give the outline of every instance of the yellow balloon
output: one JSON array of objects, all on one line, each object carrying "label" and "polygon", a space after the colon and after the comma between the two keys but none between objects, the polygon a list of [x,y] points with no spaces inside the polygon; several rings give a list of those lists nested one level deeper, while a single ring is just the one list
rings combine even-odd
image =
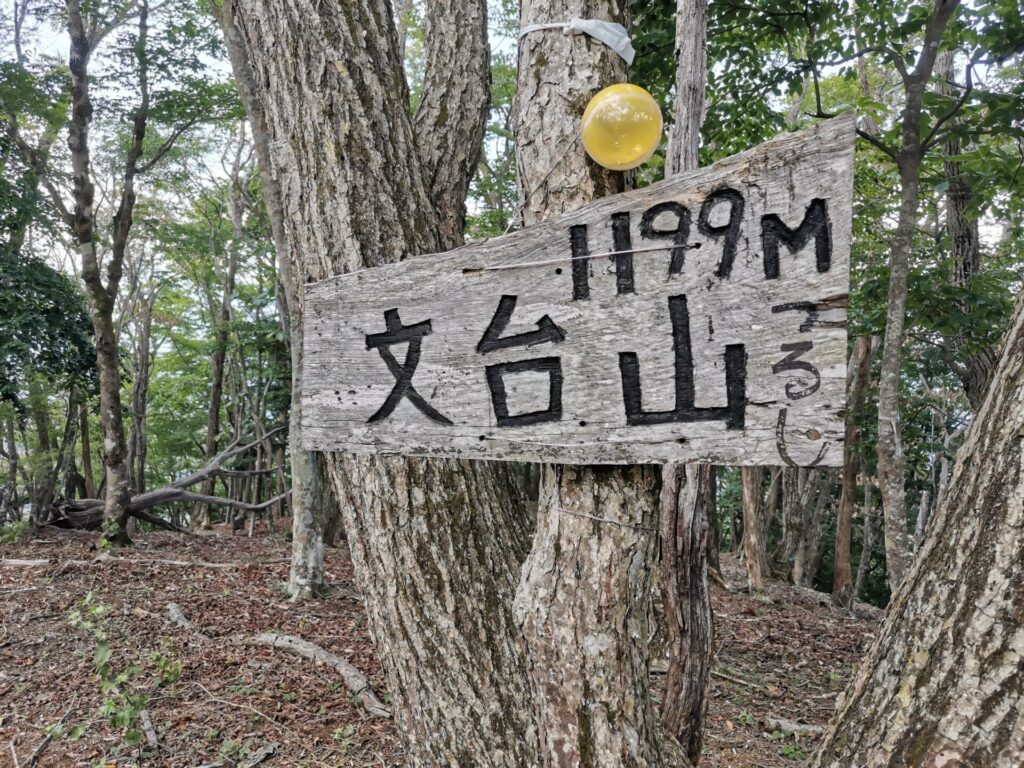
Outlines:
[{"label": "yellow balloon", "polygon": [[616,84],[604,88],[591,99],[584,112],[581,125],[583,145],[590,157],[600,165],[612,170],[628,170],[639,166],[649,159],[660,143],[662,132],[662,116],[658,103],[644,88],[630,84]]}]

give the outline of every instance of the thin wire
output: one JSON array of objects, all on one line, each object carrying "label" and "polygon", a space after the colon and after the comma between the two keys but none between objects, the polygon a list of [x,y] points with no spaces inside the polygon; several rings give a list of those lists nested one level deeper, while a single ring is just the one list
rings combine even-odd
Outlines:
[{"label": "thin wire", "polygon": [[694,245],[669,244],[667,245],[655,246],[572,256],[529,262],[497,265],[493,266],[463,268],[462,273],[469,273],[502,270],[508,270],[541,266],[572,261],[584,260],[621,255],[672,250],[679,248],[688,249],[693,249],[700,246]]},{"label": "thin wire", "polygon": [[503,233],[504,236],[509,233],[532,196],[546,183],[549,177],[567,155],[569,151],[581,137],[582,133],[582,129],[580,127],[562,152],[554,162],[535,187],[526,194],[513,213],[506,229]]}]

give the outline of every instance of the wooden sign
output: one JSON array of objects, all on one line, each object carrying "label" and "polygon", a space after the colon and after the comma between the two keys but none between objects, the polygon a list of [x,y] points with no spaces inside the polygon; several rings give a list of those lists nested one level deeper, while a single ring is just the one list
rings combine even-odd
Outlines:
[{"label": "wooden sign", "polygon": [[846,376],[846,329],[855,125],[847,115],[777,139],[712,166],[591,204],[557,220],[440,255],[420,257],[319,282],[306,288],[303,442],[308,449],[594,464],[700,461],[724,465],[841,465]]}]

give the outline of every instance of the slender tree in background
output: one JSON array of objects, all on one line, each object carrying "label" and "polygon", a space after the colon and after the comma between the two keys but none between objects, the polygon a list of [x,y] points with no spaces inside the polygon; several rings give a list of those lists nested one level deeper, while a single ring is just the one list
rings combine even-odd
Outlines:
[{"label": "slender tree in background", "polygon": [[900,372],[904,346],[910,258],[919,208],[921,166],[926,147],[921,128],[924,98],[946,27],[956,10],[960,0],[934,0],[917,59],[912,69],[908,69],[900,56],[891,59],[900,70],[904,86],[905,102],[900,125],[900,145],[894,156],[900,176],[900,205],[898,219],[889,250],[889,280],[885,331],[883,340],[878,399],[878,483],[884,511],[886,560],[891,590],[895,590],[902,582],[910,565],[911,539],[906,517],[906,453],[901,440],[900,421]]},{"label": "slender tree in background", "polygon": [[[350,551],[392,697],[397,722],[412,765],[528,765],[538,762],[537,738],[522,652],[516,642],[511,612],[512,595],[529,540],[530,522],[511,467],[498,463],[427,460],[328,454],[328,471],[341,499]],[[382,0],[356,5],[334,1],[313,8],[288,0],[239,0],[230,9],[248,58],[273,152],[269,160],[281,190],[287,246],[296,285],[417,254],[439,251],[451,244],[427,180],[437,177],[422,158],[435,157],[447,167],[474,169],[480,141],[468,146],[441,135],[463,121],[481,120],[486,111],[464,94],[487,100],[486,68],[469,68],[456,59],[436,60],[445,73],[427,80],[450,94],[435,101],[448,107],[430,130],[433,140],[448,141],[448,153],[429,154],[413,124],[390,4]],[[474,0],[456,0],[431,23],[432,34],[462,40],[455,48],[487,51],[483,4]]]},{"label": "slender tree in background", "polygon": [[[133,131],[122,174],[120,202],[113,221],[113,237],[106,265],[106,281],[102,276],[94,226],[94,183],[92,179],[89,131],[93,110],[90,95],[89,60],[96,46],[114,25],[123,20],[106,21],[84,12],[79,0],[67,0],[67,22],[70,39],[71,115],[68,142],[73,170],[74,206],[70,221],[82,261],[82,274],[94,328],[100,386],[100,411],[103,440],[103,460],[106,474],[104,515],[115,541],[125,543],[131,491],[126,460],[126,445],[121,406],[119,358],[113,318],[134,211],[137,164],[142,155],[149,114],[150,101],[147,57],[148,5],[142,0],[138,8],[138,35],[135,47],[141,101],[133,117]],[[128,13],[129,5],[120,13]]]},{"label": "slender tree in background", "polygon": [[892,599],[883,624],[846,693],[812,764],[817,768],[865,766],[1017,765],[1024,746],[1024,632],[1020,620],[1024,599],[1024,456],[1024,298],[1018,298],[1016,311],[987,394],[959,450],[954,473],[930,523],[924,543],[908,575]]},{"label": "slender tree in background", "polygon": [[771,576],[771,567],[768,559],[766,536],[763,523],[764,515],[764,469],[760,467],[742,467],[740,472],[743,516],[743,555],[748,577],[748,589],[752,595],[764,592],[766,580]]},{"label": "slender tree in background", "polygon": [[[709,517],[715,514],[715,470],[713,466],[669,464],[663,468],[660,519],[662,586],[665,601],[666,633],[668,658],[661,718],[664,727],[682,746],[693,765],[700,760],[713,652],[713,620],[707,576]],[[677,63],[673,121],[666,157],[666,175],[697,169],[706,84],[707,0],[679,0],[676,7],[675,52]]]},{"label": "slender tree in background", "polygon": [[844,450],[844,462],[842,472],[842,491],[837,515],[832,593],[836,600],[846,605],[854,598],[851,562],[851,548],[853,516],[856,503],[857,475],[860,464],[858,450],[860,446],[860,410],[863,406],[867,391],[870,372],[872,341],[870,337],[862,336],[855,339],[853,352],[849,362]]}]

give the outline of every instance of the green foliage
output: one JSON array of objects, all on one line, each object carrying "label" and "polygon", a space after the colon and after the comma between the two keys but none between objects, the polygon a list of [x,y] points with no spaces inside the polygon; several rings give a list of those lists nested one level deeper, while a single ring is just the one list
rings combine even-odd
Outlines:
[{"label": "green foliage", "polygon": [[7,544],[15,544],[31,530],[31,525],[28,521],[20,520],[4,526],[0,526],[0,543]]},{"label": "green foliage", "polygon": [[35,258],[23,257],[0,250],[0,400],[20,404],[28,375],[39,374],[67,385],[77,383],[93,388],[95,364],[95,352],[92,340],[92,325],[86,312],[83,294],[71,279]]},{"label": "green foliage", "polygon": [[95,643],[93,659],[93,667],[104,699],[97,713],[122,731],[122,744],[128,747],[137,746],[143,739],[142,731],[136,726],[148,702],[147,694],[132,692],[133,682],[143,671],[139,665],[129,664],[120,669],[115,668],[112,662],[114,654],[108,642],[109,637],[104,617],[109,613],[110,607],[97,601],[93,593],[89,592],[69,613],[69,623],[73,628],[85,630],[92,635]]}]

